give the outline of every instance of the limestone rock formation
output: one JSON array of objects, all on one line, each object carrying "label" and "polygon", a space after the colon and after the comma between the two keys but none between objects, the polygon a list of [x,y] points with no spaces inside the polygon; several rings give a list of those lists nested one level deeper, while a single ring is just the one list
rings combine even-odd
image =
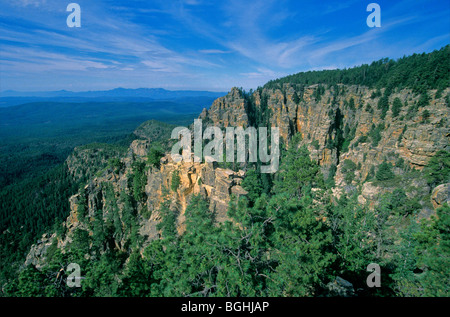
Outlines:
[{"label": "limestone rock formation", "polygon": [[206,124],[211,123],[216,126],[225,127],[247,127],[249,124],[247,104],[240,91],[238,88],[233,88],[226,96],[216,99],[209,109],[204,109],[200,116],[200,119],[204,120]]},{"label": "limestone rock formation", "polygon": [[450,205],[450,183],[445,183],[447,184],[442,184],[436,187],[433,191],[431,195],[431,201],[433,205],[434,208],[438,208],[443,206],[446,203]]},{"label": "limestone rock formation", "polygon": [[[368,179],[382,162],[387,162],[395,166],[399,161],[410,169],[421,170],[438,150],[449,150],[450,127],[447,120],[450,113],[450,109],[443,97],[431,100],[421,111],[427,110],[429,114],[425,121],[415,107],[419,97],[407,89],[395,91],[389,96],[389,104],[397,97],[404,105],[397,116],[390,109],[384,113],[377,106],[380,97],[374,97],[374,90],[366,87],[341,85],[329,86],[312,85],[307,87],[291,84],[284,84],[277,89],[262,88],[255,91],[251,97],[234,87],[229,94],[216,100],[209,109],[205,109],[200,115],[204,128],[212,125],[220,127],[249,127],[256,122],[256,114],[266,113],[267,124],[272,127],[279,127],[281,137],[288,147],[291,136],[298,133],[302,136],[301,144],[307,146],[313,160],[319,163],[326,178],[332,179],[336,186],[333,190],[333,195],[338,196],[343,192],[352,193],[356,191],[360,194],[358,198],[359,203],[373,205],[376,198],[387,190],[380,188]],[[243,170],[238,172],[220,167],[216,162],[174,162],[169,154],[162,157],[159,169],[148,164],[147,157],[155,131],[146,126],[138,130],[140,139],[133,142],[126,153],[120,156],[120,168],[113,168],[107,164],[106,157],[101,160],[102,170],[89,173],[90,179],[84,189],[84,198],[81,192],[70,198],[71,212],[65,223],[68,233],[65,239],[57,243],[62,250],[70,241],[72,232],[78,227],[89,230],[89,223],[99,209],[106,218],[106,188],[111,186],[117,200],[122,192],[132,196],[134,167],[136,163],[144,165],[144,199],[137,202],[138,220],[141,235],[147,236],[147,241],[158,238],[160,234],[156,225],[161,221],[160,204],[168,195],[172,209],[178,210],[177,228],[180,235],[185,229],[185,211],[193,195],[200,194],[208,200],[218,222],[226,221],[228,204],[233,196],[245,196],[247,192],[240,185],[245,175],[245,166],[240,166]],[[75,175],[80,161],[88,165],[92,153],[84,150],[77,152],[68,159],[69,168]],[[434,189],[431,198],[434,208],[449,200],[449,184],[444,184]],[[50,237],[33,246],[26,263],[38,263],[37,259],[45,253],[49,246]],[[342,163],[348,159],[356,166],[349,184]],[[79,220],[78,205],[81,197],[87,201],[87,215],[83,221]],[[411,182],[410,186],[415,187],[417,192],[432,190],[425,184]],[[179,185],[175,191],[171,189],[172,175],[177,172],[179,176]],[[446,97],[450,92],[450,88],[446,88],[441,95]],[[119,249],[123,241],[115,241]],[[429,95],[433,97],[435,92],[430,90]],[[124,207],[118,202],[119,209]]]},{"label": "limestone rock formation", "polygon": [[55,233],[51,235],[44,233],[40,239],[38,240],[36,244],[32,245],[29,252],[26,257],[25,266],[32,265],[39,269],[45,264],[45,257],[49,249],[53,244],[56,237]]},{"label": "limestone rock formation", "polygon": [[[390,107],[385,113],[377,106],[381,97],[374,96],[375,90],[360,86],[348,86],[344,85],[328,86],[311,85],[307,87],[291,84],[285,84],[277,89],[262,88],[255,91],[252,96],[256,108],[252,110],[241,91],[235,88],[225,97],[218,99],[209,110],[204,110],[200,117],[210,121],[210,125],[223,126],[244,126],[251,125],[252,111],[259,112],[269,109],[269,126],[280,128],[280,136],[287,145],[293,134],[300,133],[302,137],[302,144],[307,146],[312,158],[321,165],[326,176],[331,166],[337,166],[335,178],[337,184],[345,185],[342,181],[342,162],[348,158],[360,167],[355,178],[355,183],[364,182],[373,168],[385,161],[394,164],[396,160],[401,159],[410,167],[421,170],[438,150],[450,150],[450,127],[448,120],[450,109],[444,97],[450,93],[450,88],[446,88],[442,93],[440,98],[430,100],[428,105],[420,109],[416,109],[420,96],[407,89],[392,92],[388,99]],[[397,97],[403,105],[398,115],[394,115],[391,105]],[[421,114],[425,109],[430,114],[425,121]],[[429,91],[428,96],[434,96],[436,91]],[[318,94],[318,88],[323,90]],[[294,97],[300,95],[299,99]]]}]

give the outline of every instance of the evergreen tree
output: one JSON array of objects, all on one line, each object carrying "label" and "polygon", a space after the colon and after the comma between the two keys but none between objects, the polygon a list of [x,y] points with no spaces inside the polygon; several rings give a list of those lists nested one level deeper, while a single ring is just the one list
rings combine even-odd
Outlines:
[{"label": "evergreen tree", "polygon": [[249,198],[251,202],[255,202],[257,198],[259,198],[263,192],[263,187],[262,182],[260,176],[261,174],[256,171],[255,169],[250,169],[252,170],[247,171],[246,175],[241,185],[248,193],[247,197]]},{"label": "evergreen tree", "polygon": [[396,97],[393,102],[392,109],[392,115],[394,118],[398,116],[400,113],[403,106],[402,102],[401,101],[398,97]]},{"label": "evergreen tree", "polygon": [[433,187],[450,181],[450,152],[443,150],[436,153],[429,161],[423,172],[424,172],[426,179],[429,185]]}]

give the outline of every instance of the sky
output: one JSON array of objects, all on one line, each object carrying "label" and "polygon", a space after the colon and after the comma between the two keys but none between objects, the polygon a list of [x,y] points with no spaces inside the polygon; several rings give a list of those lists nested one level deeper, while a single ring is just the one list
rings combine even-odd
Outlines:
[{"label": "sky", "polygon": [[[82,0],[0,0],[0,90],[35,91],[69,90],[74,91],[105,90],[117,88],[164,88],[170,90],[196,90],[229,91],[231,87],[241,87],[247,90],[264,85],[267,81],[303,71],[354,67],[387,57],[395,59],[415,53],[430,52],[450,43],[450,0],[401,0],[377,1],[381,9],[381,27],[370,28],[366,22],[368,15],[367,7],[372,1],[356,0],[326,1],[274,0]],[[65,11],[70,2],[76,2],[81,8],[81,27],[67,27],[67,18],[71,12]]]}]

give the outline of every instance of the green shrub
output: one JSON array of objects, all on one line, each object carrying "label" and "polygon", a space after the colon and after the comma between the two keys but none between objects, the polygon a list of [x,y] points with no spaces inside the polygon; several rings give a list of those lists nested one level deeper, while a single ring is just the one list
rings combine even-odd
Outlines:
[{"label": "green shrub", "polygon": [[114,173],[118,174],[124,167],[125,166],[123,162],[118,158],[112,158],[108,160],[108,165],[113,169]]},{"label": "green shrub", "polygon": [[434,186],[449,182],[450,176],[450,152],[443,150],[438,152],[432,157],[423,171],[429,185]]},{"label": "green shrub", "polygon": [[392,166],[390,163],[384,162],[383,163],[379,165],[378,170],[376,174],[376,179],[379,181],[384,181],[393,179],[395,176],[395,175],[392,170]]},{"label": "green shrub", "polygon": [[160,161],[161,159],[164,155],[164,153],[161,148],[157,147],[152,147],[149,152],[148,157],[148,163],[151,165],[157,167],[155,168],[160,168]]},{"label": "green shrub", "polygon": [[428,120],[430,116],[430,112],[426,109],[422,112],[422,123],[424,123],[428,122]]},{"label": "green shrub", "polygon": [[398,97],[394,99],[392,109],[392,115],[393,117],[397,117],[400,113],[403,106],[403,105],[400,99]]},{"label": "green shrub", "polygon": [[395,161],[395,166],[399,168],[404,168],[404,159],[402,158],[398,158],[396,162]]},{"label": "green shrub", "polygon": [[349,184],[354,180],[355,174],[354,174],[357,168],[357,166],[352,160],[346,159],[343,163],[342,172],[344,175],[344,181],[348,184]]},{"label": "green shrub", "polygon": [[385,95],[379,99],[378,104],[378,109],[382,110],[381,111],[381,115],[380,115],[382,120],[385,118],[386,114],[389,109],[389,99],[387,95]]},{"label": "green shrub", "polygon": [[417,106],[419,108],[425,107],[429,105],[430,98],[427,93],[422,93],[418,101]]},{"label": "green shrub", "polygon": [[373,125],[370,132],[369,131],[369,136],[372,140],[372,146],[376,147],[377,146],[381,140],[381,133],[385,128],[385,127],[384,123],[381,123],[377,126]]},{"label": "green shrub", "polygon": [[171,183],[171,187],[172,191],[176,192],[181,182],[181,179],[179,175],[179,171],[177,170],[172,173]]},{"label": "green shrub", "polygon": [[320,145],[319,146],[319,141],[314,139],[311,143],[312,146],[317,150],[319,149]]},{"label": "green shrub", "polygon": [[328,174],[328,176],[326,180],[326,184],[328,188],[331,188],[335,186],[335,182],[334,179],[337,169],[337,168],[335,164],[332,164],[329,169]]}]

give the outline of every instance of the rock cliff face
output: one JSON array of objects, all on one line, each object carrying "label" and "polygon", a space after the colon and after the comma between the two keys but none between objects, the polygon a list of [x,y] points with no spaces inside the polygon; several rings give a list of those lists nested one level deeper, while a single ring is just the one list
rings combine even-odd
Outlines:
[{"label": "rock cliff face", "polygon": [[[335,194],[360,187],[360,195],[358,200],[361,204],[372,203],[383,190],[370,182],[365,182],[375,167],[385,161],[397,165],[400,159],[405,166],[421,170],[438,150],[449,150],[450,128],[448,122],[450,107],[443,97],[434,99],[435,91],[429,91],[429,104],[418,108],[419,97],[408,90],[395,91],[388,97],[389,110],[378,107],[381,96],[376,96],[376,91],[365,87],[337,85],[332,87],[314,85],[306,87],[285,84],[279,89],[258,89],[249,97],[234,87],[228,95],[216,100],[209,109],[205,109],[200,115],[205,127],[211,125],[222,127],[248,127],[255,123],[255,113],[268,113],[268,126],[279,127],[282,139],[289,147],[289,139],[298,132],[302,137],[301,143],[307,146],[312,158],[321,165],[325,178],[331,178],[336,185]],[[158,238],[160,234],[156,225],[161,221],[160,204],[168,195],[171,207],[177,211],[177,229],[180,234],[185,230],[185,211],[193,194],[199,194],[209,200],[211,210],[219,222],[227,220],[227,208],[233,195],[239,197],[248,193],[240,186],[246,172],[220,168],[216,162],[190,163],[175,163],[168,154],[161,158],[160,167],[150,167],[147,163],[151,139],[141,135],[145,140],[135,140],[121,160],[122,167],[118,170],[108,167],[92,176],[84,191],[70,198],[71,212],[64,225],[68,232],[63,240],[58,240],[58,247],[64,249],[70,242],[74,229],[81,227],[88,231],[98,209],[107,218],[106,187],[112,187],[116,199],[122,191],[132,196],[132,183],[133,167],[136,162],[145,165],[144,200],[137,202],[139,232],[149,240]],[[27,264],[36,264],[54,240],[53,235],[45,235],[41,242],[33,246],[27,260]],[[434,208],[448,200],[448,183],[435,189],[431,197]],[[83,149],[71,156],[68,161],[69,166],[76,166],[77,157],[87,162],[91,153]],[[355,167],[354,176],[348,181],[345,176],[344,161],[352,161]],[[87,205],[87,215],[84,221],[79,221],[78,206],[84,199]],[[178,171],[180,185],[175,190],[171,189],[172,177]],[[402,106],[394,115],[392,104],[397,97]],[[449,87],[441,94],[446,97],[450,92]],[[123,241],[115,241],[116,246],[120,248]],[[79,172],[75,167],[70,170],[75,174]],[[424,188],[426,184],[412,184]],[[103,165],[107,159],[101,158]],[[118,203],[119,210],[124,207]]]},{"label": "rock cliff face", "polygon": [[438,208],[442,206],[446,203],[450,205],[450,183],[445,183],[447,184],[442,184],[436,187],[433,191],[431,196],[431,200],[433,204],[434,208]]},{"label": "rock cliff face", "polygon": [[[138,203],[137,208],[139,212],[137,219],[140,229],[140,234],[145,237],[147,242],[160,236],[157,226],[161,219],[159,208],[163,199],[169,197],[171,209],[177,210],[177,229],[179,234],[183,234],[185,227],[185,211],[188,204],[194,194],[199,194],[210,201],[210,209],[214,214],[217,222],[228,220],[227,209],[232,197],[237,197],[248,194],[240,185],[245,175],[244,171],[235,172],[229,169],[219,168],[216,162],[195,163],[183,162],[177,163],[173,161],[170,154],[161,158],[161,168],[149,167],[145,172],[145,200]],[[103,171],[103,175],[92,178],[82,191],[70,198],[70,214],[63,225],[67,231],[65,238],[56,241],[58,248],[65,249],[72,241],[75,230],[80,229],[87,230],[92,235],[92,224],[95,218],[95,213],[101,210],[103,219],[107,218],[110,211],[107,207],[107,189],[112,187],[116,199],[120,202],[120,192],[132,193],[132,186],[129,181],[135,162],[146,164],[150,142],[146,140],[135,140],[131,145],[127,154],[122,160],[124,168],[118,172],[110,168]],[[55,241],[55,234],[51,235],[45,234],[37,244],[33,245],[26,259],[26,265],[32,264],[38,267],[42,264],[46,251]],[[177,171],[181,182],[175,192],[171,187],[172,175]],[[82,201],[86,201],[86,214],[81,221],[78,207]],[[119,249],[124,244],[127,237],[123,236],[121,240],[115,240],[115,244]],[[123,218],[125,212],[122,204],[118,202],[120,218]]]},{"label": "rock cliff face", "polygon": [[248,104],[239,89],[233,88],[227,95],[214,101],[209,110],[204,109],[199,118],[203,120],[207,123],[211,123],[216,126],[227,127],[236,127],[240,126],[245,127],[249,126],[248,109]]},{"label": "rock cliff face", "polygon": [[[280,129],[280,135],[288,145],[291,136],[297,133],[302,134],[302,144],[306,144],[312,156],[324,169],[324,173],[332,165],[337,166],[336,183],[343,185],[342,162],[348,159],[361,166],[354,180],[355,184],[365,180],[373,166],[386,161],[394,164],[401,157],[411,168],[422,169],[433,155],[440,150],[449,150],[450,127],[448,123],[450,108],[444,97],[450,92],[450,88],[446,89],[438,99],[433,98],[437,91],[429,91],[430,101],[428,105],[419,108],[419,96],[406,89],[392,93],[388,98],[389,110],[384,111],[378,107],[381,96],[376,96],[376,91],[365,87],[338,85],[330,87],[315,85],[304,87],[285,84],[279,89],[259,89],[253,95],[257,111],[261,112],[265,106],[270,110],[269,125]],[[249,107],[239,90],[235,88],[227,96],[215,102],[211,108],[203,112],[201,118],[208,118],[214,125],[251,126]],[[394,115],[392,104],[397,97],[403,104],[398,113]],[[428,113],[425,119],[423,113]],[[381,95],[385,92],[382,88]]]},{"label": "rock cliff face", "polygon": [[151,217],[143,222],[141,233],[152,238],[157,237],[158,233],[156,229],[156,225],[160,220],[160,215],[158,211],[163,195],[163,190],[171,187],[172,175],[177,171],[180,178],[180,184],[175,192],[172,191],[171,198],[172,205],[175,205],[178,213],[178,231],[180,234],[184,232],[184,227],[185,217],[184,213],[193,195],[200,195],[209,200],[211,212],[214,212],[217,221],[222,222],[228,219],[227,214],[227,209],[232,196],[233,195],[237,197],[248,194],[240,185],[245,175],[244,171],[236,172],[229,169],[219,168],[216,162],[195,163],[183,162],[177,163],[173,161],[170,155],[167,155],[161,159],[161,168],[147,171],[147,183],[145,187],[145,191],[147,198],[146,207],[151,213]]}]

